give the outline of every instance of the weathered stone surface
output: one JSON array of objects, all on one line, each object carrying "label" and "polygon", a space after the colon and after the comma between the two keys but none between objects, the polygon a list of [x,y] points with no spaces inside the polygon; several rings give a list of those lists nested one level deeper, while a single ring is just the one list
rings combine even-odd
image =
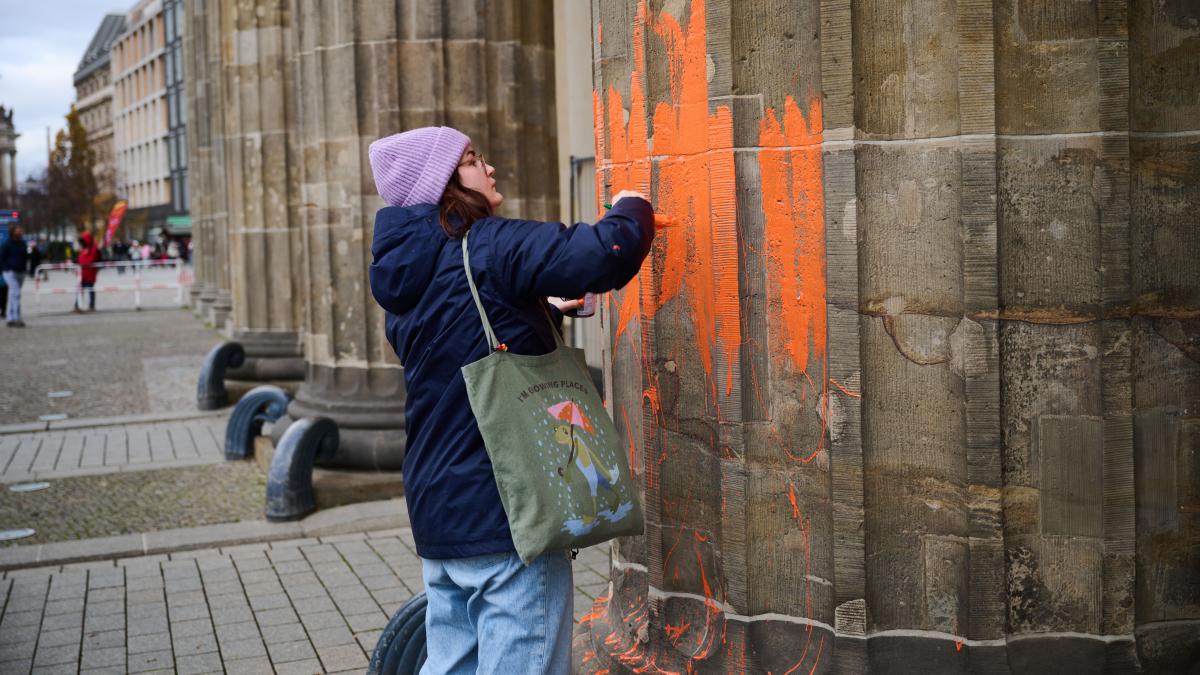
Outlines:
[{"label": "weathered stone surface", "polygon": [[[1179,672],[1194,666],[1200,603],[1195,599],[1197,395],[1200,391],[1195,210],[1197,206],[1195,59],[1200,20],[1187,2],[902,1],[828,0],[804,8],[771,2],[593,2],[598,186],[605,193],[632,185],[649,189],[658,210],[685,222],[685,232],[663,231],[639,279],[610,302],[610,402],[646,489],[647,534],[617,544],[611,600],[599,603],[576,638],[585,648],[579,671],[759,669],[847,673]],[[789,643],[749,641],[767,615],[814,626],[811,637]],[[731,192],[716,174],[727,120],[734,153]],[[819,305],[821,344],[809,333],[800,348],[792,336]],[[716,245],[726,223],[736,230],[737,259]],[[726,638],[718,646],[695,633],[700,620]],[[681,183],[672,168],[685,165],[697,179]],[[835,640],[820,641],[832,610]],[[711,603],[703,617],[684,598]],[[727,213],[712,206],[718,198],[735,202]],[[719,331],[736,320],[737,335]]]}]

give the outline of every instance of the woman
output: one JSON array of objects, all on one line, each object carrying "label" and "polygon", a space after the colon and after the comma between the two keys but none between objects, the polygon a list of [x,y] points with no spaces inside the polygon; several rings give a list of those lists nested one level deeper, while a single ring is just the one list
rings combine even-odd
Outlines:
[{"label": "woman", "polygon": [[[510,351],[520,354],[548,354],[556,345],[546,315],[546,297],[576,298],[625,286],[637,273],[654,236],[652,207],[639,192],[620,192],[607,215],[593,226],[514,220],[493,215],[505,198],[496,188],[495,170],[461,132],[447,127],[426,127],[372,142],[369,155],[379,194],[388,205],[376,214],[370,279],[374,297],[386,311],[387,337],[404,367],[407,390],[406,409],[405,494],[429,603],[427,617],[428,659],[422,673],[568,673],[570,666],[573,584],[568,552],[547,553],[525,567],[517,556],[479,429],[472,413],[460,367],[486,357],[489,349],[464,271],[461,239],[467,232],[472,273],[494,331]],[[559,301],[554,318],[581,303]]]}]

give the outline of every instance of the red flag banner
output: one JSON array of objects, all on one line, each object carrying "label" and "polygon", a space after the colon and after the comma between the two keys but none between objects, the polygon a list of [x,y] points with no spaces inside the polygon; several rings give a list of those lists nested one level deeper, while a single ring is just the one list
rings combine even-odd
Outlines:
[{"label": "red flag banner", "polygon": [[104,239],[103,248],[107,248],[110,244],[116,230],[120,225],[126,212],[128,204],[126,200],[119,200],[114,205],[108,217],[106,231]]}]

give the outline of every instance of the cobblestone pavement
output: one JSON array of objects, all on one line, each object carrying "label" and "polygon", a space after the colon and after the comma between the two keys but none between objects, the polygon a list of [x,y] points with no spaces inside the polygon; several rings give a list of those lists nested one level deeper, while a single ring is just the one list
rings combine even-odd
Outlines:
[{"label": "cobblestone pavement", "polygon": [[[420,565],[408,528],[161,555],[12,571],[0,578],[0,673],[251,673],[362,673],[383,627],[398,607],[422,587]],[[598,546],[582,551],[576,563],[576,619],[586,612],[602,577],[607,574],[608,546]]]},{"label": "cobblestone pavement", "polygon": [[153,423],[124,424],[86,428],[0,435],[0,484],[26,480],[45,480],[68,476],[220,462],[224,462],[223,439],[228,416],[222,414],[204,417]]},{"label": "cobblestone pavement", "polygon": [[195,389],[200,366],[207,351],[223,340],[218,333],[206,327],[186,309],[155,309],[138,312],[101,310],[90,314],[27,315],[27,328],[0,327],[0,362],[4,375],[0,380],[0,424],[32,422],[44,415],[64,414],[71,418],[116,416],[195,409]]},{"label": "cobblestone pavement", "polygon": [[0,490],[0,528],[34,528],[35,536],[0,544],[4,547],[127,534],[263,518],[266,478],[259,466],[253,461],[235,461],[183,468],[102,474],[51,480],[49,489],[19,493],[4,489]]}]

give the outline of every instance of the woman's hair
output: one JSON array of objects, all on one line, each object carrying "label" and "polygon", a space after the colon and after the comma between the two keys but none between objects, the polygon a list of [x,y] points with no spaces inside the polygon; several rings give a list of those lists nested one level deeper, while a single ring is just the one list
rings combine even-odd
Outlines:
[{"label": "woman's hair", "polygon": [[456,170],[451,176],[439,203],[440,222],[443,229],[451,238],[461,238],[469,229],[474,222],[491,215],[491,206],[484,195],[463,185]]}]

